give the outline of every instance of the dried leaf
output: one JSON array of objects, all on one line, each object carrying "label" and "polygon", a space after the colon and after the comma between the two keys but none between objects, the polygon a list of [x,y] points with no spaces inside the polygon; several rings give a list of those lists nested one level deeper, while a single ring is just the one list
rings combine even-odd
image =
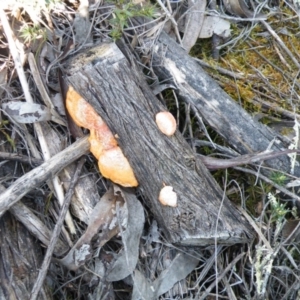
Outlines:
[{"label": "dried leaf", "polygon": [[[295,133],[295,135],[293,139],[292,138],[292,142],[289,146],[288,149],[298,149],[300,132],[300,124],[297,119],[296,117],[295,120],[295,124],[293,128]],[[295,166],[299,164],[296,159],[297,157],[297,153],[292,153],[287,155],[290,157],[291,163],[291,168],[290,173],[293,174],[294,174],[294,172]]]},{"label": "dried leaf", "polygon": [[4,62],[0,68],[0,97],[4,91],[4,88],[6,84],[7,78],[7,64],[5,63]]},{"label": "dried leaf", "polygon": [[140,271],[136,270],[135,269],[134,276],[134,285],[131,300],[152,300],[156,299],[155,292],[153,286]]},{"label": "dried leaf", "polygon": [[52,102],[55,108],[61,116],[65,116],[66,115],[65,108],[62,97],[61,93],[57,93],[52,97],[51,98]]},{"label": "dried leaf", "polygon": [[199,36],[199,38],[208,38],[215,34],[223,38],[228,38],[230,35],[230,22],[224,19],[217,16],[206,16],[203,23]]},{"label": "dried leaf", "polygon": [[115,190],[116,193],[121,193],[125,200],[128,208],[128,218],[127,229],[123,232],[121,232],[122,240],[124,247],[123,251],[119,255],[108,273],[107,278],[108,281],[118,281],[123,279],[129,275],[132,274],[135,269],[138,260],[139,250],[139,244],[143,229],[145,220],[143,208],[141,204],[137,199],[133,193],[126,192],[122,189],[116,187]]},{"label": "dried leaf", "polygon": [[185,278],[188,274],[194,270],[198,263],[198,259],[188,254],[183,253],[179,253],[172,261],[168,268],[161,273],[158,278],[154,281],[153,285],[156,292],[156,297],[158,297],[171,289],[175,283]]},{"label": "dried leaf", "polygon": [[[88,227],[85,232],[69,252],[60,262],[71,270],[76,270],[90,258],[92,254],[91,245],[91,241],[97,236],[98,232],[101,232],[100,239],[98,247],[103,246],[108,240],[119,232],[119,222],[124,224],[127,220],[127,209],[124,203],[124,201],[121,195],[115,195],[111,187],[105,194],[97,204],[91,214]],[[119,212],[119,216],[116,215],[116,206],[118,206]],[[103,237],[107,238],[103,241]],[[118,221],[118,216],[120,220]]]},{"label": "dried leaf", "polygon": [[[56,130],[54,130],[50,123],[46,122],[41,122],[40,125],[42,129],[43,134],[46,141],[50,141],[46,144],[48,144],[48,149],[51,157],[52,157],[62,151],[65,147],[65,142],[64,144],[65,138]],[[68,180],[70,181],[70,177]]]},{"label": "dried leaf", "polygon": [[[298,219],[294,220],[286,220],[285,224],[283,226],[282,231],[282,235],[284,239],[288,238],[293,232],[298,225],[299,227],[299,224],[300,220]],[[300,238],[299,237],[299,233],[298,235],[299,230],[295,232],[293,238],[293,242],[297,242],[298,243]],[[298,265],[296,268],[298,269]]]},{"label": "dried leaf", "polygon": [[[78,181],[75,187],[71,202],[71,208],[73,215],[77,217],[81,221],[87,224],[90,216],[95,206],[99,202],[100,198],[97,188],[95,184],[96,178],[91,172],[88,176],[82,176]],[[48,143],[48,147],[51,157],[55,155],[61,151],[65,148],[65,137],[58,131],[53,129],[47,121],[40,123],[46,141],[52,141]],[[67,191],[71,182],[71,180],[76,169],[75,163],[72,163],[63,169],[63,171],[59,173],[59,178],[64,187],[65,191]]]},{"label": "dried leaf", "polygon": [[2,104],[2,107],[5,113],[19,123],[32,123],[51,120],[51,112],[46,106],[34,103],[23,102],[19,101],[12,101],[14,102],[9,102]]},{"label": "dried leaf", "polygon": [[194,270],[198,263],[198,259],[190,255],[182,253],[179,253],[172,261],[168,268],[163,271],[157,279],[153,282],[148,281],[141,272],[137,271],[134,272],[134,285],[132,297],[132,300],[145,299],[149,300],[156,299],[163,294],[167,292],[179,281],[185,278],[188,274]]},{"label": "dried leaf", "polygon": [[150,227],[149,232],[146,239],[147,244],[151,244],[153,242],[160,242],[160,234],[158,230],[158,227],[156,219],[155,221],[154,219]]},{"label": "dried leaf", "polygon": [[183,47],[189,52],[196,42],[199,36],[204,18],[204,14],[206,6],[206,0],[195,0],[193,1],[189,0],[188,3],[188,9],[187,16],[185,21],[185,25],[184,34],[182,41]]},{"label": "dried leaf", "polygon": [[[93,276],[89,282],[89,285],[94,288],[90,290],[92,291],[91,292],[86,299],[91,300],[115,300],[113,285],[113,284],[106,281],[105,274],[106,271],[105,264],[101,258],[95,258],[92,265],[89,266],[89,268],[94,274],[98,274]],[[97,284],[96,288],[95,284]]]},{"label": "dried leaf", "polygon": [[90,30],[91,24],[89,20],[89,1],[85,0],[84,1],[80,1],[80,5],[76,14],[73,25],[75,30],[76,41],[79,43],[91,42],[92,40],[91,33],[90,35]]},{"label": "dried leaf", "polygon": [[[96,183],[97,179],[94,173],[90,173],[87,175],[81,177],[78,181],[77,185],[75,186],[74,193],[72,197],[71,207],[73,215],[75,216],[82,222],[89,224],[89,220],[92,213],[95,208],[96,204],[100,201],[100,197],[98,191]],[[65,191],[69,186],[72,177],[75,171],[75,165],[71,164],[62,171],[59,175],[59,177],[63,183]]]}]

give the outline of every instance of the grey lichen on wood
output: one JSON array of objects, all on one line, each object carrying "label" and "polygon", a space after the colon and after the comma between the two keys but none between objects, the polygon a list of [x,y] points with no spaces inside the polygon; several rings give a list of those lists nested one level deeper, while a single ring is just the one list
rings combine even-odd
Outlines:
[{"label": "grey lichen on wood", "polygon": [[[167,110],[155,96],[146,82],[143,75],[128,52],[124,56],[115,43],[99,45],[71,59],[66,63],[68,72],[66,77],[75,90],[92,105],[105,121],[111,130],[118,138],[118,142],[129,161],[139,182],[139,190],[146,199],[155,218],[163,230],[166,237],[169,241],[175,243],[201,245],[211,244],[217,239],[219,243],[233,244],[248,241],[252,236],[249,225],[237,210],[223,194],[221,189],[201,162],[197,160],[191,148],[178,130],[172,137],[167,137],[159,131],[155,122],[155,116],[158,112]],[[161,205],[158,200],[159,193],[165,184],[172,186],[178,197],[178,206],[174,208]]]}]

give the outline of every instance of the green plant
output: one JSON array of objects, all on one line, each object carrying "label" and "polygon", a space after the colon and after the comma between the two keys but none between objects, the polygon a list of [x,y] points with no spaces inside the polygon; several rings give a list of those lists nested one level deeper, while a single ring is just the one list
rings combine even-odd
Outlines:
[{"label": "green plant", "polygon": [[0,123],[0,131],[5,137],[10,144],[13,149],[14,152],[16,149],[15,143],[13,139],[11,139],[11,137],[5,132],[4,127],[5,125],[9,124],[9,121],[7,120],[2,120]]},{"label": "green plant", "polygon": [[128,22],[130,18],[137,17],[144,17],[153,18],[155,14],[155,6],[151,4],[146,4],[142,6],[136,4],[131,1],[126,1],[116,1],[115,7],[112,14],[113,18],[109,21],[112,28],[110,32],[110,36],[115,40],[119,39],[121,37],[125,27],[128,26]]},{"label": "green plant", "polygon": [[51,10],[55,5],[59,3],[64,3],[60,0],[45,0],[45,5],[48,10]]},{"label": "green plant", "polygon": [[270,177],[273,182],[281,186],[282,186],[286,183],[287,177],[286,175],[280,172],[273,172]]},{"label": "green plant", "polygon": [[270,202],[271,212],[270,210],[271,214],[270,217],[272,222],[276,222],[276,230],[278,230],[282,225],[284,220],[287,213],[291,212],[290,210],[286,208],[286,204],[280,203],[272,193],[268,193],[268,198]]},{"label": "green plant", "polygon": [[29,43],[35,41],[39,39],[45,40],[46,38],[46,34],[45,30],[40,27],[39,25],[35,25],[31,26],[27,24],[26,24],[21,28],[20,33],[20,35],[24,40],[25,43]]}]

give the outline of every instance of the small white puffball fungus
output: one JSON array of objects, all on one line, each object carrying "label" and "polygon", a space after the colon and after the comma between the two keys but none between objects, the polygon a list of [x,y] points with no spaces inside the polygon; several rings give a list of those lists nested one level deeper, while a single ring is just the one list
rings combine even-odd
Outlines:
[{"label": "small white puffball fungus", "polygon": [[156,114],[156,123],[161,132],[168,136],[172,136],[175,133],[176,129],[176,121],[174,117],[170,112],[164,111],[165,112],[160,112]]},{"label": "small white puffball fungus", "polygon": [[177,207],[177,194],[173,191],[173,187],[171,186],[166,186],[162,188],[159,194],[159,200],[161,204],[166,206]]}]

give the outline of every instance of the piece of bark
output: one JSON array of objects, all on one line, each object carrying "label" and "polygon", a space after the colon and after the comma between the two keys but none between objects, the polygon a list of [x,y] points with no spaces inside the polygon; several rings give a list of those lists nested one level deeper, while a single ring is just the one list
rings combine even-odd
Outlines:
[{"label": "piece of bark", "polygon": [[[266,150],[276,137],[276,140],[270,149],[279,151],[288,148],[280,140],[280,136],[266,126],[260,123],[253,118],[228,95],[219,86],[189,55],[172,39],[167,34],[162,33],[158,39],[153,52],[153,68],[156,74],[163,80],[177,86],[176,91],[181,99],[195,107],[206,122],[208,124],[225,139],[227,143],[235,149],[241,154],[249,154]],[[267,165],[283,172],[290,172],[290,160],[286,155],[265,161]],[[296,166],[294,174],[300,176],[300,168]]]},{"label": "piece of bark", "polygon": [[[24,226],[13,218],[8,212],[0,220],[0,272],[0,298],[4,300],[29,300],[30,296],[31,290],[35,282],[42,259],[42,253],[40,243],[31,236]],[[45,283],[41,291],[39,299],[44,300],[52,299],[49,286]]]},{"label": "piece of bark", "polygon": [[[108,44],[104,43],[76,56],[66,63],[68,72],[66,77],[71,85],[89,102],[104,120],[118,139],[119,144],[132,167],[139,183],[139,190],[149,202],[153,214],[163,230],[167,239],[171,242],[184,244],[205,245],[212,243],[217,239],[219,243],[233,244],[248,241],[252,236],[249,225],[236,209],[224,195],[222,191],[211,175],[199,160],[197,161],[192,150],[181,134],[177,131],[174,136],[168,137],[163,135],[156,126],[155,117],[156,113],[167,110],[157,99],[145,81],[143,76],[134,62],[130,53],[126,51],[126,58],[114,43]],[[178,206],[174,208],[163,206],[157,201],[160,190],[166,185],[172,186],[178,197]]]}]

